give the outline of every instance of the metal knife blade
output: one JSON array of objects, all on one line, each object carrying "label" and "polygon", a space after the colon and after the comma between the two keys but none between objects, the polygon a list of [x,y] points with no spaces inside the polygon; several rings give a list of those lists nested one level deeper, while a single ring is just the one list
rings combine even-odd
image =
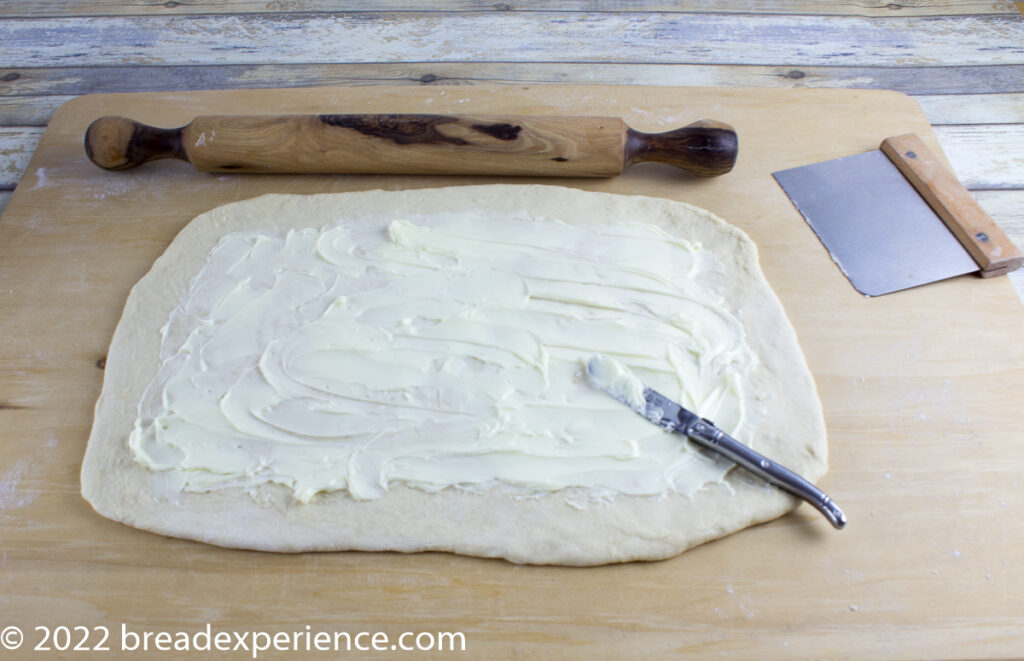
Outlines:
[{"label": "metal knife blade", "polygon": [[623,365],[603,356],[594,356],[587,362],[587,375],[593,385],[631,408],[639,414],[667,431],[683,434],[703,447],[730,459],[751,473],[805,501],[820,511],[837,530],[843,528],[847,520],[844,513],[829,496],[799,475],[749,448],[727,434],[712,423],[645,385]]}]

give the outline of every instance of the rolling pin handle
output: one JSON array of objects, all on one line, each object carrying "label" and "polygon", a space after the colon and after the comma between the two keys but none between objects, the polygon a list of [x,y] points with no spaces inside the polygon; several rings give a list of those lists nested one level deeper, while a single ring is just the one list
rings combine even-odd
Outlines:
[{"label": "rolling pin handle", "polygon": [[652,161],[664,163],[678,167],[699,176],[715,176],[727,173],[734,167],[738,153],[737,133],[730,125],[712,120],[700,120],[682,128],[662,133],[644,133],[631,129],[627,130],[625,153],[625,167],[639,162]]},{"label": "rolling pin handle", "polygon": [[188,159],[182,147],[182,128],[166,129],[146,125],[124,117],[106,116],[96,120],[88,127],[85,137],[85,148],[87,155],[92,162],[102,168],[109,170],[122,170],[129,169],[153,160],[168,158]]}]

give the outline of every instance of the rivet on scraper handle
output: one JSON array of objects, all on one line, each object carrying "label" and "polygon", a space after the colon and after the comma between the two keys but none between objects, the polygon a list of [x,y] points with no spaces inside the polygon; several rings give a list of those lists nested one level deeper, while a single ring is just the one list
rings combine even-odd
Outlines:
[{"label": "rivet on scraper handle", "polygon": [[1024,260],[1024,256],[950,171],[935,156],[915,134],[907,134],[884,139],[880,148],[941,219],[980,267],[980,276],[987,277],[1001,275],[1019,268]]},{"label": "rivet on scraper handle", "polygon": [[107,116],[95,120],[86,131],[85,150],[94,164],[109,170],[129,169],[155,159],[175,158],[187,161],[200,171],[228,173],[437,174],[593,177],[615,176],[633,164],[648,161],[666,163],[700,176],[717,176],[731,171],[738,153],[736,132],[728,124],[705,119],[665,133],[642,133],[627,126],[621,119],[608,117],[384,114],[357,115],[201,116],[183,127],[170,129],[153,127],[122,117]]}]

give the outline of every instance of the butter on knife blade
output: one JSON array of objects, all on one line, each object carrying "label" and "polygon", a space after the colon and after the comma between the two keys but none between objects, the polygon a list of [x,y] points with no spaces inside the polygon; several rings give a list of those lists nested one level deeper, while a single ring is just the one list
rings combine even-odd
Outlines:
[{"label": "butter on knife blade", "polygon": [[643,384],[624,364],[602,355],[594,355],[587,362],[587,375],[592,385],[633,409],[637,413],[666,430],[683,434],[706,449],[730,459],[751,473],[809,503],[825,516],[836,529],[844,528],[847,520],[845,515],[829,496],[795,473],[747,447],[718,428],[710,421],[704,419]]}]

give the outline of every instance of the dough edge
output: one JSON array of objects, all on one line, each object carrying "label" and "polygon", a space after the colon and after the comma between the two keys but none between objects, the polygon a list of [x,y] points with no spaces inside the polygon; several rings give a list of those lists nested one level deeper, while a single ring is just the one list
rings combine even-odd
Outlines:
[{"label": "dough edge", "polygon": [[709,485],[692,496],[616,497],[611,502],[576,509],[558,492],[519,499],[498,488],[475,494],[452,489],[430,494],[401,485],[375,501],[355,501],[345,493],[322,494],[309,504],[295,504],[286,488],[269,484],[256,489],[227,488],[204,493],[178,492],[164,475],[136,464],[127,443],[139,397],[157,369],[161,327],[220,237],[228,232],[252,229],[280,230],[326,225],[339,216],[375,213],[433,213],[469,208],[503,211],[524,209],[531,214],[576,223],[645,222],[702,245],[717,256],[727,275],[726,306],[737,312],[760,363],[751,376],[756,391],[768,394],[767,415],[756,430],[754,448],[814,482],[827,471],[827,442],[820,400],[791,323],[760,269],[756,247],[746,234],[703,209],[667,199],[594,192],[548,185],[474,185],[412,190],[299,195],[272,194],[223,205],[198,216],[184,228],[131,291],[113,337],[81,473],[83,496],[99,514],[139,529],[228,547],[283,552],[356,550],[413,552],[436,551],[505,559],[516,563],[584,566],[671,557],[697,545],[788,513],[799,501],[735,469],[722,484]]}]

